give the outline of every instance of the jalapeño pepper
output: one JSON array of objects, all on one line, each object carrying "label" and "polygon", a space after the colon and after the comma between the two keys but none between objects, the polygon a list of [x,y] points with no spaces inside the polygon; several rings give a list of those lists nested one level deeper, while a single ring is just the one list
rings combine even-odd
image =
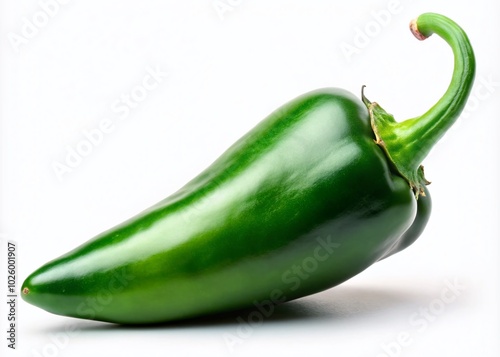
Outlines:
[{"label": "jalape\u00f1o pepper", "polygon": [[442,98],[422,116],[399,122],[363,94],[360,100],[345,90],[330,88],[317,90],[303,95],[289,102],[270,115],[234,144],[203,172],[175,193],[123,223],[103,233],[64,255],[44,265],[29,276],[22,286],[22,296],[28,302],[56,314],[126,324],[158,323],[250,307],[261,301],[280,303],[324,290],[343,282],[376,262],[405,248],[414,242],[422,232],[430,215],[431,203],[421,163],[432,147],[457,118],[464,107],[472,86],[475,70],[474,55],[467,36],[457,24],[442,15],[426,13],[411,23],[411,30],[418,39],[425,39],[435,32],[450,45],[454,54],[454,72],[448,89]]}]

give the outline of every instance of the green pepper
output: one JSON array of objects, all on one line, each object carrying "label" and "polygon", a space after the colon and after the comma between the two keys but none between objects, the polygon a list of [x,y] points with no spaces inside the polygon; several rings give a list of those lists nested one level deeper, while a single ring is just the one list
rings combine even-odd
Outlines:
[{"label": "green pepper", "polygon": [[435,33],[448,42],[454,53],[454,71],[450,85],[443,97],[423,116],[399,122],[363,95],[361,101],[345,90],[330,88],[317,90],[298,97],[275,111],[234,144],[203,172],[175,193],[127,221],[103,233],[64,255],[44,265],[29,276],[22,286],[22,296],[28,302],[56,314],[126,324],[157,323],[288,301],[327,289],[343,282],[380,260],[402,250],[414,242],[422,232],[430,216],[431,200],[420,163],[443,134],[455,121],[464,107],[473,83],[475,71],[474,55],[467,36],[457,24],[442,15],[425,13],[411,24],[412,32],[421,40]]}]

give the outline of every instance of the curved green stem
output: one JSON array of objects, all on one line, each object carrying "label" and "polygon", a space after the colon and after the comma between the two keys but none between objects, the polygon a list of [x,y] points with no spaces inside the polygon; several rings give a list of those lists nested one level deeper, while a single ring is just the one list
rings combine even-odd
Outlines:
[{"label": "curved green stem", "polygon": [[369,109],[377,143],[382,146],[400,173],[407,179],[417,196],[424,193],[423,186],[429,182],[425,180],[420,164],[436,143],[453,124],[457,119],[465,106],[472,87],[475,75],[475,60],[473,50],[466,34],[456,23],[445,16],[433,13],[426,13],[421,15],[409,25],[411,30],[417,39],[424,40],[434,33],[442,38],[450,45],[454,55],[454,69],[451,82],[446,92],[436,104],[421,116],[403,121],[398,123],[376,103],[371,103],[363,96],[363,100]]}]

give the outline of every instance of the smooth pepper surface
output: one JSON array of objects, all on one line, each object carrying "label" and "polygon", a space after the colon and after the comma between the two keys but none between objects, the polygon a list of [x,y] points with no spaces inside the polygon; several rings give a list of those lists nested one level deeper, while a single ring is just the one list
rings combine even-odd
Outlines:
[{"label": "smooth pepper surface", "polygon": [[[376,262],[405,248],[416,240],[423,230],[430,215],[431,201],[422,179],[420,166],[413,167],[420,181],[414,183],[392,158],[391,151],[397,140],[391,141],[389,129],[376,126],[390,115],[363,96],[363,101],[343,89],[327,88],[304,94],[279,108],[233,145],[216,161],[177,192],[125,222],[101,234],[66,254],[44,265],[29,276],[23,284],[23,299],[54,314],[126,324],[139,324],[165,322],[255,306],[266,303],[280,303],[324,290],[343,282]],[[458,26],[441,15],[423,14],[433,33],[443,17],[445,30],[458,32]],[[453,90],[470,91],[473,77],[469,77]],[[458,53],[454,56],[470,57],[472,52]]]}]

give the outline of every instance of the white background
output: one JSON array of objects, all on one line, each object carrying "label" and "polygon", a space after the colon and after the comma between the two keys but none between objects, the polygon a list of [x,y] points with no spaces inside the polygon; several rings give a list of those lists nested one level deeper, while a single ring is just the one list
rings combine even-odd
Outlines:
[{"label": "white background", "polygon": [[[339,287],[283,305],[263,323],[244,328],[237,320],[238,314],[223,318],[152,328],[127,328],[52,315],[22,301],[18,302],[18,348],[12,356],[59,356],[118,355],[185,356],[315,355],[322,356],[499,356],[499,331],[499,147],[500,51],[500,3],[492,0],[470,1],[274,1],[225,1],[232,8],[219,16],[212,1],[67,1],[43,16],[41,4],[50,2],[2,0],[0,6],[1,205],[2,302],[6,293],[6,247],[8,239],[18,242],[18,285],[34,269],[174,192],[219,156],[227,147],[278,106],[300,94],[319,87],[341,87],[357,94],[365,83],[369,99],[377,101],[400,120],[422,114],[442,95],[450,80],[453,62],[450,48],[436,36],[419,43],[408,30],[409,20],[426,11],[440,12],[455,20],[467,31],[477,56],[477,76],[471,106],[424,162],[434,203],[431,221],[421,238],[409,249],[375,265]],[[65,163],[67,152],[86,140],[82,132],[97,129],[107,118],[114,127],[71,171],[58,176],[52,166]],[[111,108],[125,94],[136,93],[149,68],[168,73],[125,117]],[[6,349],[6,303],[1,303],[1,349]],[[449,284],[459,284],[450,301],[441,299]],[[356,53],[346,54],[341,48],[357,45]],[[227,344],[228,335],[238,343]],[[39,25],[28,29],[27,21]]]}]

